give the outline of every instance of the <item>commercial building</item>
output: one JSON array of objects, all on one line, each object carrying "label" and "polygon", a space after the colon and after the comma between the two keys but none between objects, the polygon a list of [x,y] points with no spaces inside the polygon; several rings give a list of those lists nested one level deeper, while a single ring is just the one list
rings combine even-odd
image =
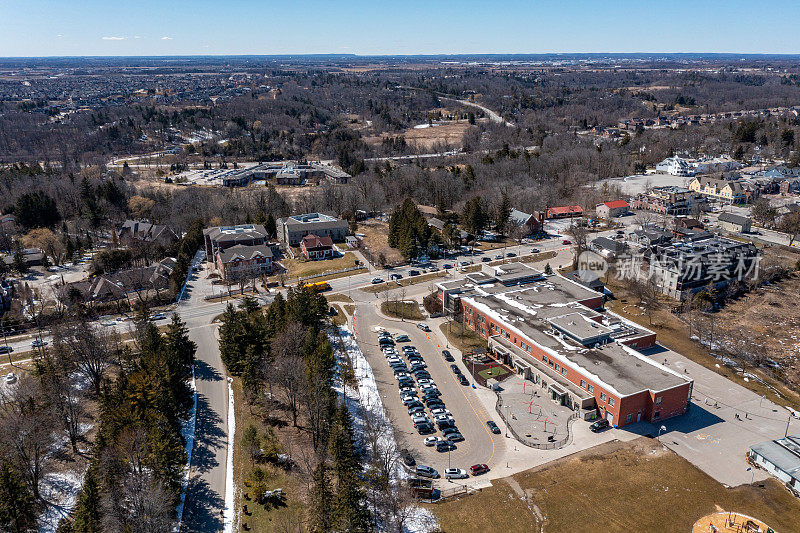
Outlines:
[{"label": "commercial building", "polygon": [[674,240],[653,245],[649,253],[649,276],[654,279],[662,293],[677,299],[682,299],[711,285],[717,290],[736,280],[743,280],[755,275],[758,267],[759,253],[756,247],[751,243],[735,241],[704,232],[691,240]]},{"label": "commercial building", "polygon": [[245,225],[213,227],[203,230],[205,245],[205,250],[209,261],[216,261],[216,256],[218,252],[238,245],[249,246],[257,246],[265,244],[268,238],[267,231],[263,225],[253,224],[247,224]]},{"label": "commercial building", "polygon": [[748,458],[756,465],[762,468],[781,481],[796,494],[800,496],[800,433],[779,439],[765,442],[752,446],[748,452]]},{"label": "commercial building", "polygon": [[648,192],[637,195],[634,201],[634,208],[648,210],[663,214],[675,216],[684,215],[688,215],[695,211],[699,211],[703,210],[705,201],[699,193],[683,187],[673,186],[665,186],[661,187],[655,187]]},{"label": "commercial building", "polygon": [[583,217],[583,209],[577,205],[570,206],[564,206],[547,208],[545,212],[545,219],[555,219],[579,217]]},{"label": "commercial building", "polygon": [[687,177],[694,176],[695,170],[689,160],[677,156],[673,156],[665,159],[656,165],[656,171],[660,173],[666,173],[671,175]]},{"label": "commercial building", "polygon": [[721,201],[728,204],[745,203],[750,201],[758,196],[758,189],[747,181],[740,179],[728,179],[702,176],[693,179],[689,184],[690,189],[709,198]]},{"label": "commercial building", "polygon": [[517,227],[524,228],[524,235],[533,235],[539,233],[541,230],[541,223],[535,215],[526,213],[513,208],[509,216],[509,224]]},{"label": "commercial building", "polygon": [[618,200],[614,201],[606,202],[596,205],[596,213],[598,217],[605,219],[610,219],[629,214],[630,210],[630,207],[627,201],[623,200]]},{"label": "commercial building", "polygon": [[276,222],[278,237],[282,243],[292,246],[298,246],[304,237],[311,234],[321,237],[330,237],[333,242],[342,242],[349,233],[349,225],[347,221],[328,214],[318,213],[309,213],[307,214],[293,215],[286,218],[279,218]]},{"label": "commercial building", "polygon": [[751,218],[727,212],[722,212],[718,218],[719,224],[721,228],[727,231],[735,233],[749,233],[751,229]]},{"label": "commercial building", "polygon": [[228,248],[219,250],[215,256],[215,265],[223,280],[227,282],[235,282],[247,279],[257,278],[271,272],[273,261],[273,253],[271,247],[264,244],[251,246],[238,244]]},{"label": "commercial building", "polygon": [[603,417],[617,427],[644,420],[654,422],[685,413],[691,397],[693,381],[639,352],[655,345],[656,334],[651,331],[603,309],[603,294],[559,275],[547,275],[523,263],[514,262],[498,266],[482,265],[482,271],[468,274],[465,278],[436,284],[446,313],[455,315],[463,324],[485,338],[492,353],[524,378],[538,385],[550,399],[575,411],[584,419]]}]

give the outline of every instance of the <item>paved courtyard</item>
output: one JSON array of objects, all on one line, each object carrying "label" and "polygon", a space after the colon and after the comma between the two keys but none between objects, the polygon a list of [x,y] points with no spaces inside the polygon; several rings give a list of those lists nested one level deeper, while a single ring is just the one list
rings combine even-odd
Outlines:
[{"label": "paved courtyard", "polygon": [[532,382],[513,376],[500,383],[504,390],[500,391],[501,404],[501,410],[509,426],[525,444],[545,445],[549,442],[557,442],[568,437],[568,421],[573,412],[568,408],[552,401],[544,390]]}]

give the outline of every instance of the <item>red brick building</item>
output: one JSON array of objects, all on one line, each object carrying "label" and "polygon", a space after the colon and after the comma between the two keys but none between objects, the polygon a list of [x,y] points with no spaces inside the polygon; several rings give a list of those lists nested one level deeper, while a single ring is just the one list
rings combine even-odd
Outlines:
[{"label": "red brick building", "polygon": [[329,259],[333,257],[333,242],[331,238],[327,236],[322,237],[312,234],[306,236],[301,240],[300,247],[303,254],[308,260]]},{"label": "red brick building", "polygon": [[269,246],[265,245],[250,246],[242,245],[236,245],[217,252],[215,261],[216,267],[221,274],[223,280],[229,282],[236,282],[242,279],[250,279],[269,274],[272,268],[273,253]]},{"label": "red brick building", "polygon": [[510,263],[502,266],[484,266],[482,271],[467,275],[465,279],[437,284],[446,311],[459,315],[465,326],[485,337],[494,356],[516,370],[518,374],[541,387],[552,400],[580,413],[583,418],[603,417],[617,427],[643,420],[653,422],[686,413],[691,395],[693,381],[639,352],[655,345],[656,333],[602,309],[603,295],[558,275],[546,276],[523,263]]}]

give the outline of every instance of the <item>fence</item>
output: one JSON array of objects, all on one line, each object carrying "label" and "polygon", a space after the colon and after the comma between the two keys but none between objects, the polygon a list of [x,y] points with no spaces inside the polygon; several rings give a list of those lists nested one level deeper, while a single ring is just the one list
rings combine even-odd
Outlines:
[{"label": "fence", "polygon": [[516,440],[529,447],[546,450],[562,448],[572,442],[572,438],[571,425],[573,421],[579,417],[578,413],[572,413],[567,420],[567,436],[557,441],[542,443],[536,442],[523,436],[520,436],[508,422],[502,411],[503,402],[500,394],[497,394],[497,399],[495,409],[510,431]]}]

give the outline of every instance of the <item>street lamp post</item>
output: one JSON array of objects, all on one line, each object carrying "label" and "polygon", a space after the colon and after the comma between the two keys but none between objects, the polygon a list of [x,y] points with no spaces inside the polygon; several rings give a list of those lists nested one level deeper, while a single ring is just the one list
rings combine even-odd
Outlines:
[{"label": "street lamp post", "polygon": [[507,438],[510,436],[508,435],[509,419],[508,421],[509,416],[508,414],[509,404],[507,404],[505,405],[506,411],[506,421],[505,419],[506,427],[506,432],[505,437]]},{"label": "street lamp post", "polygon": [[658,439],[660,443],[660,436],[662,432],[666,431],[667,429],[663,424],[659,429],[657,440]]},{"label": "street lamp post", "polygon": [[[9,365],[13,367],[13,363],[11,357],[11,353],[10,348],[8,344],[5,327],[5,318],[3,318],[0,322],[0,329],[2,329],[3,336],[4,340],[4,346],[8,347],[10,349],[7,353],[9,361]],[[788,429],[788,424],[787,427]]]}]

